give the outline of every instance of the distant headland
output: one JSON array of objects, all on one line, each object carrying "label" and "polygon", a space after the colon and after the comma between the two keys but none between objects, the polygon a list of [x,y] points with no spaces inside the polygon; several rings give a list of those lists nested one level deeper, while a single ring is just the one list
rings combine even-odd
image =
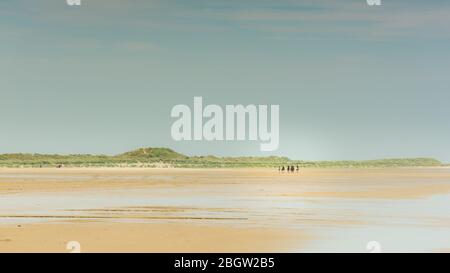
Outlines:
[{"label": "distant headland", "polygon": [[374,168],[397,167],[434,167],[445,166],[439,161],[432,158],[409,158],[387,159],[356,161],[312,161],[292,160],[286,157],[271,156],[265,157],[228,157],[206,156],[186,156],[168,148],[143,148],[113,156],[105,155],[77,154],[66,155],[50,154],[0,154],[0,167],[19,168],[23,168],[32,167],[36,168],[67,167],[125,167],[158,168],[255,168],[277,168],[282,165],[292,164],[297,165],[301,168]]}]

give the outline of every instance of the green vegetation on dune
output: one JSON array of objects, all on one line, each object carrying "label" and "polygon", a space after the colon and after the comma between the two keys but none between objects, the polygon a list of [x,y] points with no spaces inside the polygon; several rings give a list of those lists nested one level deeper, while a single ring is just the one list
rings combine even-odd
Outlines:
[{"label": "green vegetation on dune", "polygon": [[178,153],[168,148],[141,148],[136,150],[124,153],[117,156],[115,157],[120,158],[141,159],[167,159],[165,160],[171,159],[169,160],[178,159],[185,159],[188,157],[186,156]]},{"label": "green vegetation on dune", "polygon": [[114,156],[81,154],[69,155],[24,154],[4,154],[0,155],[0,167],[54,167],[59,165],[63,165],[67,167],[167,167],[190,168],[242,168],[247,167],[276,168],[282,165],[298,165],[303,168],[371,168],[394,167],[423,167],[444,166],[440,161],[430,158],[383,159],[379,160],[355,161],[298,161],[283,157],[272,156],[268,157],[227,157],[205,156],[187,156],[176,152],[167,148],[142,148]]},{"label": "green vegetation on dune", "polygon": [[383,167],[434,167],[443,166],[441,162],[435,159],[431,158],[400,158],[396,159],[385,159],[375,160],[353,161],[319,161],[313,162],[301,161],[301,166],[312,167],[332,167],[355,168],[365,168],[370,167],[374,168],[378,167],[382,168]]}]

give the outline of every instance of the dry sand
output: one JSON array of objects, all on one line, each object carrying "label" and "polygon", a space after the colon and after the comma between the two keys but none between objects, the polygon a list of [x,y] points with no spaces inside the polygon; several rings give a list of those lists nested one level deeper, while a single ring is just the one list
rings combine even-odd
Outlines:
[{"label": "dry sand", "polygon": [[300,240],[305,239],[296,234],[280,230],[257,228],[242,228],[226,226],[206,226],[200,225],[178,224],[121,223],[113,222],[77,222],[34,224],[15,226],[8,226],[0,228],[0,252],[69,252],[66,248],[68,243],[74,240],[80,242],[81,252],[253,252],[269,252],[274,251],[283,252],[291,250],[293,240]]}]

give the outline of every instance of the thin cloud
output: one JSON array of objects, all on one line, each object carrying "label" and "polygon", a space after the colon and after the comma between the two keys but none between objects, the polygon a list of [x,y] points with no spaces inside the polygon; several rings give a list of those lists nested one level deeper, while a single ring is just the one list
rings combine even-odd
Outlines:
[{"label": "thin cloud", "polygon": [[388,3],[381,7],[369,7],[365,1],[339,4],[321,1],[316,3],[310,1],[307,8],[294,7],[290,9],[286,6],[275,8],[248,8],[237,10],[216,12],[215,17],[221,16],[231,21],[238,22],[245,28],[263,32],[283,34],[294,33],[317,33],[350,35],[360,38],[384,37],[390,38],[420,35],[420,36],[437,37],[448,36],[450,24],[450,4],[435,4],[423,5],[415,3],[403,5]]}]

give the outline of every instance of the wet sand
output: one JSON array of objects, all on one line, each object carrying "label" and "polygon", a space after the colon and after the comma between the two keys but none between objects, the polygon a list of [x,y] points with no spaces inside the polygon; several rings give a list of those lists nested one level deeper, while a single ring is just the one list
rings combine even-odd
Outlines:
[{"label": "wet sand", "polygon": [[[276,170],[260,169],[100,169],[0,169],[0,252],[68,252],[65,245],[70,241],[79,241],[83,252],[318,252],[338,251],[365,252],[365,242],[382,237],[386,251],[434,251],[450,248],[450,240],[436,238],[450,235],[450,218],[446,210],[450,204],[450,168],[372,169],[310,169],[291,174],[280,173]],[[432,232],[436,237],[423,243],[414,238]]]}]

